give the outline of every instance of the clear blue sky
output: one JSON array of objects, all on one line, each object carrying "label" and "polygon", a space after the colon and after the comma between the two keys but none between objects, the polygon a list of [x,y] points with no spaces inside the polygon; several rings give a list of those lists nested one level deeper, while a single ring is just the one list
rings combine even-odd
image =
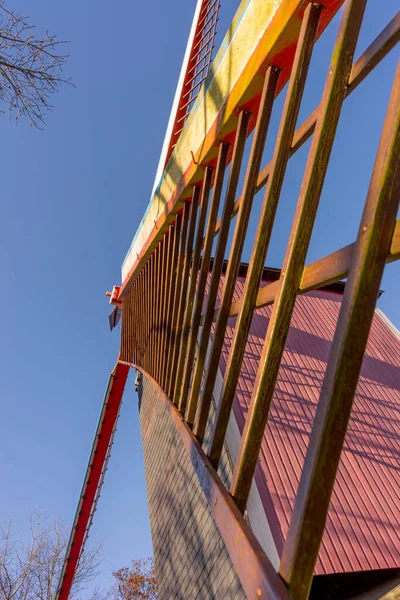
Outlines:
[{"label": "clear blue sky", "polygon": [[[32,130],[25,120],[16,125],[1,114],[1,187],[0,264],[3,280],[1,303],[2,326],[0,342],[2,405],[0,444],[3,492],[0,497],[0,517],[7,520],[12,514],[16,525],[25,536],[29,508],[37,506],[72,522],[109,372],[117,360],[119,332],[109,333],[107,319],[110,308],[104,293],[120,280],[120,266],[148,202],[193,11],[196,1],[110,2],[85,3],[76,1],[10,0],[9,6],[22,9],[40,29],[48,28],[62,39],[70,39],[67,75],[72,77],[77,89],[65,87],[54,99],[55,111],[48,116],[45,131]],[[354,240],[398,56],[396,49],[348,101],[345,107],[309,253],[311,261]],[[115,444],[91,537],[104,542],[101,582],[110,582],[112,568],[123,566],[133,558],[151,555],[151,549],[136,398],[131,380],[127,388]],[[267,263],[280,267],[306,156],[306,149],[291,160]],[[337,18],[316,48],[301,115],[306,116],[320,100],[321,86],[317,76],[325,74],[337,24]],[[357,53],[363,49],[398,10],[398,0],[371,0]],[[400,265],[395,263],[388,268],[382,287],[386,290],[379,304],[399,328]],[[221,36],[237,3],[224,0],[219,32]],[[278,103],[272,130],[276,127],[283,98]],[[249,257],[252,228],[243,258]],[[267,143],[266,156],[272,151],[272,141]]]}]

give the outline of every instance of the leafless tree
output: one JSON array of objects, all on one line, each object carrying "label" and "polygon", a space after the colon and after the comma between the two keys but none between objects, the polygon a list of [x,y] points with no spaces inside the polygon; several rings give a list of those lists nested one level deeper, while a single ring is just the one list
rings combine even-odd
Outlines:
[{"label": "leafless tree", "polygon": [[41,37],[35,35],[35,27],[30,24],[28,18],[23,16],[20,12],[6,9],[5,0],[0,0],[0,96],[1,112],[8,111],[11,117],[18,120],[21,116],[27,116],[30,120],[32,126],[41,128],[44,124],[44,116],[48,110],[52,109],[50,102],[50,95],[57,91],[62,83],[71,83],[62,78],[62,71],[68,56],[59,52],[60,45],[65,44],[47,32]]},{"label": "leafless tree", "polygon": [[[66,528],[59,520],[49,521],[43,516],[36,514],[30,517],[30,541],[26,544],[20,543],[13,531],[11,521],[4,526],[0,528],[0,600],[54,600],[68,542],[68,536]],[[71,600],[105,600],[108,596],[99,591],[93,592],[87,597],[84,591],[98,573],[100,546],[84,549],[75,577],[70,596]]]}]

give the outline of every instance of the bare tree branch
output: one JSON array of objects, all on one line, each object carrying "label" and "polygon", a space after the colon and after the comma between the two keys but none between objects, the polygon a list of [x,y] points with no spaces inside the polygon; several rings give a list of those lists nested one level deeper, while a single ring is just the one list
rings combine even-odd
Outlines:
[{"label": "bare tree branch", "polygon": [[59,45],[65,44],[47,31],[41,38],[34,34],[35,27],[30,25],[27,17],[23,17],[21,13],[6,9],[4,0],[0,0],[0,102],[5,108],[0,108],[0,112],[8,111],[11,117],[17,120],[23,116],[27,116],[30,120],[32,126],[41,128],[45,125],[44,118],[45,114],[53,108],[50,102],[50,96],[57,91],[63,83],[71,83],[71,80],[62,78],[62,72],[69,55],[59,53]]},{"label": "bare tree branch", "polygon": [[[11,521],[5,526],[0,526],[0,600],[54,600],[63,564],[68,542],[68,530],[60,520],[49,521],[46,516],[36,513],[30,516],[30,540],[28,544],[18,543],[12,531],[12,525]],[[100,547],[99,545],[83,551],[78,571],[74,581],[70,596],[71,600],[83,599],[82,593],[93,580],[98,573]],[[106,600],[108,596],[100,593],[98,590],[87,596],[87,600]]]}]

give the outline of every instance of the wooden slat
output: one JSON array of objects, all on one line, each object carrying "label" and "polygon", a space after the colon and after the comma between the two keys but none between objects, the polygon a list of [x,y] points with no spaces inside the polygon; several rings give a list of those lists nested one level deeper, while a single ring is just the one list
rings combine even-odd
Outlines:
[{"label": "wooden slat", "polygon": [[171,229],[169,228],[164,238],[163,256],[161,282],[161,305],[160,322],[158,348],[158,361],[157,380],[160,384],[161,377],[162,361],[162,351],[163,335],[165,323],[165,319],[167,299],[167,290],[169,274],[168,271],[168,265],[171,249]]},{"label": "wooden slat", "polygon": [[[123,311],[126,310],[128,321],[127,321],[131,338],[133,339],[133,358],[135,362],[138,362],[138,341],[136,332],[135,325],[132,315],[134,308],[134,304],[135,292],[137,284],[137,279],[133,283],[132,287],[127,295],[127,301],[124,297],[123,305]],[[128,362],[130,359],[130,355],[128,355]],[[123,360],[122,357],[121,355],[121,360]],[[125,309],[124,307],[125,303]]]},{"label": "wooden slat", "polygon": [[[306,266],[303,272],[298,293],[301,294],[315,289],[319,289],[333,282],[339,281],[347,276],[351,264],[355,243],[352,243]],[[273,304],[277,292],[279,288],[279,281],[275,281],[267,285],[259,288],[256,304],[256,308],[261,308]],[[400,220],[396,221],[390,252],[387,257],[386,262],[389,263],[400,258]],[[230,318],[238,315],[242,305],[243,297],[242,297],[231,303]],[[218,309],[214,311],[213,322],[217,321],[218,315]]]},{"label": "wooden slat", "polygon": [[400,10],[383,30],[379,34],[366,50],[354,64],[351,71],[346,92],[347,97],[368,75],[391,50],[400,40]]},{"label": "wooden slat", "polygon": [[[387,55],[390,51],[400,40],[400,11],[396,15],[375,39],[354,64],[349,78],[349,82],[345,94],[346,98],[354,91],[367,76]],[[297,129],[294,135],[290,152],[290,156],[296,153],[311,136],[314,131],[320,108],[318,105]],[[270,162],[260,172],[257,182],[257,192],[261,190],[267,183],[271,166]],[[240,196],[235,203],[232,212],[232,219],[238,212],[242,199]],[[221,225],[221,219],[216,223],[215,234],[219,232]]]},{"label": "wooden slat", "polygon": [[150,349],[149,338],[150,324],[149,313],[150,309],[149,302],[150,275],[150,256],[146,262],[145,281],[145,317],[146,339],[146,369],[149,373],[150,369]]},{"label": "wooden slat", "polygon": [[280,574],[288,584],[295,600],[307,600],[330,500],[349,419],[384,267],[391,245],[400,195],[400,67],[399,63],[363,214],[360,225],[352,262],[324,379],[291,521],[281,560]]},{"label": "wooden slat", "polygon": [[190,202],[185,202],[183,210],[182,225],[182,229],[180,239],[179,255],[176,272],[176,284],[174,287],[174,297],[173,312],[171,330],[170,350],[168,351],[167,362],[167,377],[165,389],[170,397],[172,367],[176,340],[177,338],[177,329],[178,317],[180,306],[179,304],[181,295],[182,279],[183,275],[186,244],[187,235],[190,212]]},{"label": "wooden slat", "polygon": [[168,301],[166,325],[166,331],[163,350],[162,386],[164,390],[166,390],[168,358],[170,355],[170,343],[172,331],[172,326],[173,310],[176,293],[177,281],[177,267],[179,250],[182,221],[182,215],[178,213],[175,225],[171,265],[171,273],[168,292]]},{"label": "wooden slat", "polygon": [[145,334],[145,320],[144,316],[145,308],[145,264],[142,269],[141,276],[140,302],[140,314],[138,315],[138,319],[140,327],[141,335],[142,359],[142,364],[144,368],[145,366],[146,343]]},{"label": "wooden slat", "polygon": [[141,310],[142,290],[142,286],[143,270],[139,273],[136,299],[136,303],[135,310],[132,315],[136,327],[137,333],[138,344],[140,360],[140,363],[143,367],[143,334],[142,327]]},{"label": "wooden slat", "polygon": [[[217,218],[222,190],[229,148],[228,144],[221,142],[219,149],[212,195],[206,230],[206,235],[201,262],[201,266],[194,305],[189,342],[181,395],[187,400],[190,385],[200,323],[206,285],[208,277],[214,234],[215,225]],[[196,410],[196,406],[189,403],[186,420],[189,424],[193,423]]]},{"label": "wooden slat", "polygon": [[155,373],[155,378],[158,382],[158,377],[160,357],[160,332],[161,328],[162,308],[163,279],[163,269],[165,250],[165,235],[160,241],[159,245],[158,268],[158,294],[156,298],[157,307],[156,330],[156,347],[155,352],[156,356]]},{"label": "wooden slat", "polygon": [[214,258],[210,284],[207,296],[207,305],[205,315],[201,322],[202,329],[193,378],[191,385],[189,402],[190,410],[190,417],[196,411],[207,352],[213,319],[226,247],[228,239],[232,211],[236,194],[245,145],[250,114],[246,111],[241,111],[239,116],[234,145],[231,166],[227,186],[225,199],[219,234]]},{"label": "wooden slat", "polygon": [[245,425],[234,470],[231,486],[231,493],[241,510],[245,509],[257,462],[282,356],[294,306],[302,275],[310,239],[339,118],[352,65],[352,61],[365,8],[366,0],[351,0],[345,5],[321,102],[321,107],[306,166],[279,282],[279,287],[274,302],[260,359]]},{"label": "wooden slat", "polygon": [[177,331],[171,373],[169,396],[176,404],[175,392],[176,384],[176,376],[180,353],[182,334],[182,330],[186,305],[187,292],[193,249],[193,244],[195,232],[199,199],[201,190],[198,186],[194,186],[191,200],[190,209],[189,232],[188,232],[183,271],[181,292],[179,302],[179,310],[177,324]]},{"label": "wooden slat", "polygon": [[213,171],[212,167],[207,166],[205,170],[205,175],[202,189],[200,209],[192,262],[190,273],[190,280],[189,289],[187,297],[185,315],[182,333],[180,353],[177,372],[176,391],[176,402],[181,412],[184,414],[188,397],[183,394],[183,386],[185,370],[185,366],[187,362],[187,352],[190,334],[190,329],[192,321],[194,303],[200,263],[200,256],[208,206],[212,180]]},{"label": "wooden slat", "polygon": [[171,287],[173,284],[173,276],[172,265],[176,231],[176,224],[171,224],[169,228],[167,253],[166,262],[166,271],[165,284],[164,297],[163,320],[161,334],[160,366],[159,379],[159,383],[164,390],[164,383],[163,376],[166,357],[166,340],[168,324],[170,303],[171,303]]},{"label": "wooden slat", "polygon": [[151,257],[150,255],[146,265],[147,266],[146,287],[145,295],[146,305],[146,363],[148,372],[150,372],[150,339],[151,319],[150,315],[151,309],[150,301],[151,285],[151,265]]},{"label": "wooden slat", "polygon": [[399,219],[396,223],[391,245],[390,249],[389,262],[396,260],[400,258],[400,221]]},{"label": "wooden slat", "polygon": [[142,313],[141,317],[143,325],[144,349],[144,359],[143,363],[146,370],[148,371],[148,341],[147,318],[147,309],[148,299],[147,295],[148,283],[148,259],[143,268],[143,292]]},{"label": "wooden slat", "polygon": [[154,258],[153,261],[153,274],[152,297],[152,360],[152,370],[151,374],[154,378],[155,373],[156,353],[156,324],[157,308],[157,304],[156,297],[157,299],[158,281],[157,277],[158,271],[158,256],[159,250],[157,246],[153,253]]},{"label": "wooden slat", "polygon": [[124,298],[123,305],[122,314],[121,337],[121,359],[129,362],[132,361],[134,352],[135,344],[135,340],[131,326],[131,294],[127,294],[126,298]]},{"label": "wooden slat", "polygon": [[255,185],[257,180],[277,87],[279,69],[269,66],[266,72],[253,140],[246,172],[242,195],[243,201],[240,206],[239,213],[236,223],[229,256],[228,267],[225,277],[221,302],[210,353],[210,357],[205,376],[205,381],[197,420],[194,426],[195,435],[201,440],[203,439],[218,368],[219,360],[223,345],[226,327],[228,321],[230,307],[232,300],[241,256],[255,191]]},{"label": "wooden slat", "polygon": [[273,157],[269,182],[263,201],[246,279],[242,303],[236,324],[227,362],[225,373],[209,455],[211,462],[217,469],[222,452],[227,428],[246,345],[259,288],[259,284],[272,232],[274,221],[288,161],[290,149],[309,67],[322,8],[321,5],[309,3],[305,11],[282,115]]},{"label": "wooden slat", "polygon": [[140,304],[141,282],[141,276],[142,272],[140,272],[137,277],[137,283],[136,292],[134,298],[134,307],[132,316],[135,325],[138,350],[138,364],[143,365],[142,356],[142,339],[141,335],[140,314]]},{"label": "wooden slat", "polygon": [[154,304],[153,297],[153,288],[154,266],[154,252],[149,259],[149,283],[148,296],[149,318],[149,373],[152,374],[153,347],[152,344],[153,339],[152,335],[153,331],[153,308]]}]

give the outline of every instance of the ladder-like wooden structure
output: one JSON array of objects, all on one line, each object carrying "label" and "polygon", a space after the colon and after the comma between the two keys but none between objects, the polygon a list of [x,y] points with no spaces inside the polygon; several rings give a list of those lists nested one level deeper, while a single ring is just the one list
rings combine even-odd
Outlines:
[{"label": "ladder-like wooden structure", "polygon": [[[287,52],[282,52],[282,42],[260,61],[261,67],[250,81],[244,73],[241,86],[252,91],[244,106],[234,106],[235,128],[225,136],[215,129],[214,154],[208,162],[194,162],[190,197],[185,186],[158,221],[156,234],[146,243],[114,300],[122,305],[121,354],[110,380],[76,516],[57,600],[66,600],[93,511],[128,371],[131,366],[151,377],[163,392],[164,400],[192,458],[202,487],[247,596],[307,600],[374,309],[385,264],[400,258],[400,222],[396,220],[400,195],[400,66],[397,70],[356,240],[349,245],[306,265],[307,252],[343,103],[400,40],[400,13],[389,23],[355,62],[354,55],[367,0],[346,0],[321,101],[303,123],[296,125],[314,44],[343,2],[328,0],[319,3],[283,0],[279,18],[294,20]],[[273,568],[243,519],[296,296],[347,277],[344,298],[327,366],[318,407],[278,573]],[[224,487],[217,472],[253,312],[267,304],[273,307],[230,489]],[[259,284],[289,159],[312,138],[280,278],[261,288]],[[209,453],[202,446],[228,318],[237,317]],[[233,300],[235,285],[255,194],[266,187],[242,298]],[[184,92],[169,147],[169,158],[191,107],[194,80],[204,84],[202,75],[195,75],[201,59],[206,65],[211,52],[196,55],[194,47],[186,80],[192,92]],[[263,167],[261,162],[275,98],[287,81],[288,87],[272,160]],[[209,17],[202,11],[195,42],[206,49],[206,32],[216,18],[218,1],[208,1]],[[221,302],[215,305],[225,254],[229,253]],[[243,166],[245,141],[254,127],[248,163]],[[211,253],[215,237],[218,241],[208,284]],[[239,172],[245,167],[244,188],[238,193]],[[229,227],[235,217],[233,240],[228,247]],[[222,182],[229,167],[226,191]],[[207,357],[211,330],[212,344]]]}]

